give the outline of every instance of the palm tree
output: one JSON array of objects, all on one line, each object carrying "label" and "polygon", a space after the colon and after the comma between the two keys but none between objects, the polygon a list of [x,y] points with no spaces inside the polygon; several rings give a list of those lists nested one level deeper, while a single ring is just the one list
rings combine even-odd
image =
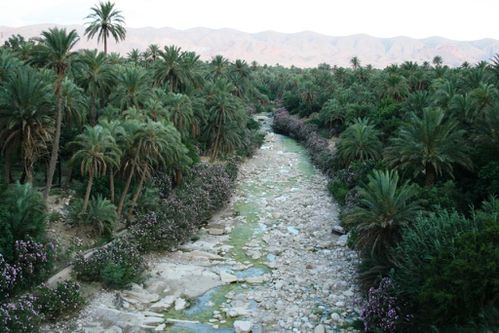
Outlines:
[{"label": "palm tree", "polygon": [[361,63],[359,58],[356,56],[355,56],[351,58],[350,62],[352,66],[353,69],[356,70],[360,68],[361,67]]},{"label": "palm tree", "polygon": [[137,175],[140,177],[138,185],[131,203],[135,205],[141,193],[145,181],[150,177],[153,170],[159,167],[179,167],[177,164],[182,161],[188,161],[187,155],[187,150],[181,142],[180,135],[176,129],[171,125],[158,122],[149,121],[146,123],[130,123],[128,127],[131,132],[131,137],[127,148],[126,157],[124,161],[123,168],[128,174],[118,207],[118,215],[120,216],[123,210],[126,197],[128,193],[131,183],[133,177]]},{"label": "palm tree", "polygon": [[184,70],[182,57],[183,53],[180,47],[173,46],[165,46],[164,51],[160,51],[160,61],[156,65],[154,72],[154,79],[157,84],[168,84],[169,90],[171,92],[179,92],[181,85],[185,82],[185,78],[186,79]]},{"label": "palm tree", "polygon": [[436,67],[440,67],[443,63],[443,61],[442,57],[438,55],[433,58],[432,62]]},{"label": "palm tree", "polygon": [[237,59],[233,65],[231,66],[230,75],[231,80],[234,84],[236,89],[235,95],[239,97],[243,97],[246,93],[249,85],[250,69],[245,60]]},{"label": "palm tree", "polygon": [[117,85],[112,97],[123,110],[129,108],[135,107],[136,108],[141,108],[150,97],[151,91],[148,85],[149,81],[147,73],[144,68],[133,65],[127,65],[119,68],[117,75]]},{"label": "palm tree", "polygon": [[[100,121],[99,125],[106,129],[113,138],[120,149],[126,147],[127,143],[126,133],[121,122],[117,120],[108,121],[104,120]],[[115,202],[115,191],[114,180],[116,168],[111,164],[108,167],[109,172],[109,176],[110,200],[114,205]]]},{"label": "palm tree", "polygon": [[216,55],[212,60],[210,64],[210,77],[214,80],[218,79],[225,78],[227,77],[229,64],[229,60],[225,58],[221,55]]},{"label": "palm tree", "polygon": [[372,174],[368,176],[368,184],[360,188],[360,198],[359,205],[350,213],[345,216],[345,222],[350,225],[356,228],[357,234],[356,245],[360,251],[372,255],[376,254],[379,257],[386,257],[390,249],[396,242],[399,238],[401,229],[408,225],[416,216],[420,209],[418,201],[414,199],[416,192],[414,187],[406,182],[399,185],[399,177],[397,171],[384,171],[374,170]]},{"label": "palm tree", "polygon": [[378,137],[379,135],[378,131],[371,125],[367,119],[358,119],[341,134],[339,143],[337,148],[339,158],[346,164],[356,160],[360,160],[362,161],[372,159],[376,159],[381,156],[382,144]]},{"label": "palm tree", "polygon": [[436,177],[440,175],[444,172],[452,176],[453,164],[459,164],[465,167],[471,167],[471,161],[467,153],[467,145],[463,140],[464,131],[458,128],[458,123],[451,119],[445,119],[445,114],[440,108],[428,108],[424,110],[422,117],[412,114],[410,121],[401,126],[398,136],[392,139],[390,145],[386,150],[385,154],[386,160],[390,165],[402,168],[414,170],[414,175],[425,174],[425,186],[430,187],[435,183]]},{"label": "palm tree", "polygon": [[99,2],[99,4],[91,8],[92,13],[86,18],[93,21],[87,23],[87,26],[85,30],[85,35],[88,36],[88,39],[93,38],[97,33],[98,35],[97,39],[99,43],[103,39],[104,49],[104,54],[107,54],[107,39],[111,36],[118,42],[125,39],[126,35],[126,30],[124,26],[124,19],[119,10],[115,9],[115,4],[108,1],[104,2]]},{"label": "palm tree", "polygon": [[177,129],[182,135],[184,137],[188,135],[196,132],[195,130],[196,124],[193,115],[193,111],[191,102],[188,96],[181,94],[172,94],[167,97],[165,102],[169,117],[170,120]]},{"label": "palm tree", "polygon": [[78,73],[77,78],[81,85],[83,87],[90,98],[90,124],[95,125],[98,119],[97,110],[97,99],[103,92],[108,90],[115,78],[113,70],[105,54],[96,50],[85,50],[80,54],[79,61],[80,67]]},{"label": "palm tree", "polygon": [[141,54],[140,50],[134,48],[129,52],[127,53],[127,57],[129,61],[135,64],[137,64],[140,62]]},{"label": "palm tree", "polygon": [[47,147],[52,138],[53,132],[53,121],[51,117],[53,93],[49,84],[33,70],[21,67],[11,75],[0,92],[0,137],[2,141],[2,151],[5,158],[5,181],[9,182],[11,178],[10,174],[11,154],[20,146],[24,169],[28,182],[32,183],[33,165],[40,156],[47,152]]},{"label": "palm tree", "polygon": [[157,60],[160,54],[160,47],[156,44],[150,44],[144,54],[145,59],[153,62]]},{"label": "palm tree", "polygon": [[79,162],[81,174],[88,174],[88,181],[82,208],[82,213],[86,212],[92,188],[94,177],[105,175],[109,166],[119,166],[121,153],[111,133],[104,127],[99,125],[92,127],[86,126],[84,130],[71,144],[76,146],[76,150],[70,162]]},{"label": "palm tree", "polygon": [[61,29],[57,28],[53,28],[42,32],[42,37],[40,41],[40,47],[38,51],[38,55],[47,65],[55,70],[57,77],[55,84],[55,93],[57,102],[56,107],[56,122],[54,139],[52,143],[52,149],[47,176],[47,182],[44,194],[44,200],[48,199],[59,154],[59,147],[61,131],[63,106],[62,85],[67,71],[75,55],[71,50],[79,40],[78,35],[74,29],[68,33],[65,28]]},{"label": "palm tree", "polygon": [[236,143],[228,145],[227,137],[235,138],[239,136],[229,135],[237,130],[244,128],[246,119],[244,111],[237,97],[231,94],[233,90],[233,85],[227,81],[222,79],[216,81],[209,93],[207,103],[209,111],[205,132],[210,141],[211,149],[211,160],[215,160],[222,152],[231,152]]}]

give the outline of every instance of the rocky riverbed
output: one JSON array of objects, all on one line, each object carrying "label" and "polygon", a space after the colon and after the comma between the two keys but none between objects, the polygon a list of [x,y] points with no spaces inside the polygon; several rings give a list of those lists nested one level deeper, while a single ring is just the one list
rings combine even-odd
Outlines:
[{"label": "rocky riverbed", "polygon": [[214,217],[206,228],[199,231],[199,240],[182,245],[176,252],[148,257],[149,270],[144,283],[123,291],[98,293],[75,320],[58,327],[51,327],[47,331],[96,332],[315,332],[353,332],[352,323],[358,317],[359,297],[355,282],[356,254],[346,247],[346,237],[330,232],[338,223],[338,208],[327,192],[327,179],[311,165],[305,150],[291,139],[268,132],[264,144],[255,156],[242,165],[235,194],[227,208]]}]

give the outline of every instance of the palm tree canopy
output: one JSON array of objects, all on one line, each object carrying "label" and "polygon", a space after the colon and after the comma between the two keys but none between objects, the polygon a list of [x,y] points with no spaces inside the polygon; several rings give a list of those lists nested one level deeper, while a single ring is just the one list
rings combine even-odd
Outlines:
[{"label": "palm tree canopy", "polygon": [[115,9],[115,4],[109,1],[101,2],[97,5],[91,8],[91,14],[85,18],[92,20],[86,24],[88,25],[85,30],[85,32],[89,39],[94,37],[97,33],[97,38],[98,42],[106,39],[111,36],[118,42],[125,39],[126,35],[126,30],[124,26],[124,18],[119,10]]},{"label": "palm tree canopy", "polygon": [[357,160],[362,160],[375,159],[381,157],[382,144],[378,137],[379,135],[378,131],[371,125],[367,119],[357,119],[354,123],[347,128],[342,134],[338,146],[338,155],[345,164]]},{"label": "palm tree canopy", "polygon": [[35,61],[42,63],[49,67],[53,68],[59,76],[64,74],[71,63],[76,53],[71,51],[79,40],[79,37],[75,29],[68,32],[65,28],[52,28],[47,31],[43,31],[40,41],[40,45],[35,56]]}]

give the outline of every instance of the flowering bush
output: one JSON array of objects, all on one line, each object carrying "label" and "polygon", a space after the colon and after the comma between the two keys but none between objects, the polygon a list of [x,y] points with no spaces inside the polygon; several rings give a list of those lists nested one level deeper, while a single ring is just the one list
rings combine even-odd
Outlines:
[{"label": "flowering bush", "polygon": [[44,279],[50,271],[52,266],[52,256],[54,249],[51,244],[46,245],[29,240],[19,240],[15,242],[14,259],[12,262],[8,263],[0,253],[0,300],[7,298],[18,292],[22,291],[38,283]]},{"label": "flowering bush", "polygon": [[80,287],[78,283],[71,281],[65,281],[57,284],[56,288],[52,289],[44,285],[36,290],[35,307],[46,320],[55,320],[63,315],[77,310],[84,304],[84,300],[80,293]]},{"label": "flowering bush", "polygon": [[273,126],[274,132],[286,135],[299,141],[303,142],[311,157],[312,162],[323,172],[328,175],[332,175],[334,163],[334,155],[332,150],[329,146],[329,142],[318,134],[315,126],[305,123],[296,117],[291,115],[284,109],[280,109],[275,112]]},{"label": "flowering bush", "polygon": [[38,332],[41,321],[41,319],[35,305],[35,300],[33,296],[26,296],[17,300],[0,304],[0,331],[3,333],[34,333]]},{"label": "flowering bush", "polygon": [[130,239],[138,244],[141,251],[145,252],[153,250],[168,250],[190,238],[194,230],[198,229],[206,221],[229,200],[237,173],[237,166],[235,162],[230,161],[225,164],[210,165],[206,164],[199,164],[194,167],[183,185],[175,189],[163,202],[156,212],[151,212],[143,215],[137,219],[137,223],[130,227]]},{"label": "flowering bush", "polygon": [[395,295],[395,290],[393,282],[390,278],[383,278],[380,283],[378,288],[370,288],[367,301],[362,310],[361,316],[364,322],[365,330],[367,332],[371,332],[376,329],[381,329],[382,332],[390,333],[394,333],[403,331],[403,327],[412,319],[412,316],[404,313],[399,300]]},{"label": "flowering bush", "polygon": [[112,243],[108,246],[98,250],[91,256],[87,258],[80,254],[75,258],[74,265],[74,271],[77,278],[83,281],[102,281],[107,287],[114,288],[122,288],[132,282],[136,282],[140,279],[145,267],[144,262],[135,244],[125,239],[121,239]]}]

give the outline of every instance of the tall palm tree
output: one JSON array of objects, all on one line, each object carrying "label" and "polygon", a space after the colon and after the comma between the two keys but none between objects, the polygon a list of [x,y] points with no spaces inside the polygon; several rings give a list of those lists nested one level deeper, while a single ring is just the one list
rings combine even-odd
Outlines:
[{"label": "tall palm tree", "polygon": [[379,132],[371,125],[367,119],[358,119],[341,134],[339,143],[337,147],[338,151],[338,155],[342,162],[346,164],[356,160],[366,160],[379,158],[381,155],[382,145],[379,139]]},{"label": "tall palm tree", "polygon": [[103,41],[104,47],[104,54],[107,54],[107,39],[111,36],[118,42],[124,40],[126,36],[126,30],[124,26],[124,19],[119,10],[115,9],[115,4],[109,1],[104,2],[99,2],[99,4],[91,8],[92,13],[85,18],[92,20],[86,24],[88,25],[85,30],[85,35],[88,36],[88,39],[92,38],[97,34],[97,38],[98,42]]},{"label": "tall palm tree", "polygon": [[416,192],[414,187],[407,182],[400,184],[397,171],[383,171],[375,170],[372,174],[368,176],[368,183],[360,188],[360,201],[358,206],[351,212],[345,216],[345,222],[356,228],[357,234],[356,246],[363,252],[369,255],[375,254],[381,258],[386,257],[391,247],[399,239],[401,229],[412,221],[420,210],[418,201],[414,199]]},{"label": "tall palm tree", "polygon": [[102,96],[103,92],[108,90],[115,78],[114,72],[105,54],[96,50],[85,50],[80,54],[79,61],[79,69],[77,78],[81,86],[83,87],[90,98],[90,124],[95,125],[98,119],[97,110],[97,101],[100,95]]},{"label": "tall palm tree", "polygon": [[[126,132],[122,125],[121,121],[115,120],[108,121],[104,120],[100,121],[99,125],[106,129],[108,131],[115,141],[121,152],[127,145]],[[109,173],[109,182],[110,196],[110,200],[114,205],[115,201],[115,184],[114,186],[115,173],[118,168],[114,167],[111,163],[108,167]]]},{"label": "tall palm tree", "polygon": [[128,60],[134,64],[138,64],[140,61],[141,57],[141,53],[139,49],[135,48],[132,49],[132,50],[127,53],[127,56]]},{"label": "tall palm tree", "polygon": [[93,127],[86,126],[84,130],[71,144],[76,146],[76,151],[71,160],[73,162],[79,162],[81,174],[88,174],[88,180],[82,208],[82,213],[86,212],[88,205],[92,188],[94,177],[105,175],[109,166],[119,166],[121,153],[111,133],[104,127],[98,125]]},{"label": "tall palm tree", "polygon": [[153,62],[157,60],[160,54],[160,47],[156,44],[150,44],[146,50],[144,54],[145,59]]},{"label": "tall palm tree", "polygon": [[65,29],[53,28],[43,32],[40,41],[40,47],[38,50],[38,57],[44,61],[48,67],[53,68],[57,75],[55,84],[56,106],[56,119],[54,139],[52,143],[52,149],[47,176],[47,182],[44,194],[44,199],[47,200],[51,188],[54,174],[59,154],[59,148],[61,131],[63,106],[62,85],[68,69],[74,59],[75,53],[71,51],[75,44],[79,41],[79,37],[74,29],[69,32]]},{"label": "tall palm tree", "polygon": [[243,97],[246,93],[249,85],[250,69],[247,63],[243,60],[237,59],[231,67],[230,72],[230,77],[236,88],[235,95],[239,97]]},{"label": "tall palm tree", "polygon": [[210,77],[214,80],[218,79],[227,78],[229,65],[229,60],[225,58],[221,55],[216,55],[212,60],[210,64]]},{"label": "tall palm tree", "polygon": [[424,110],[422,117],[412,114],[410,121],[401,126],[400,130],[397,136],[391,140],[390,145],[386,150],[385,159],[390,165],[407,169],[412,169],[415,175],[424,174],[425,178],[425,186],[430,187],[435,183],[437,177],[444,172],[452,176],[453,165],[458,164],[470,168],[472,164],[467,152],[468,145],[464,143],[464,131],[458,128],[458,123],[451,119],[445,119],[445,114],[440,108],[428,108]]},{"label": "tall palm tree", "polygon": [[356,70],[360,68],[361,67],[361,63],[359,58],[356,56],[355,56],[351,58],[350,61],[351,64],[353,69]]},{"label": "tall palm tree", "polygon": [[42,154],[46,153],[53,134],[52,104],[53,94],[50,85],[39,75],[33,70],[21,67],[11,75],[5,84],[4,88],[0,90],[0,138],[3,143],[1,148],[5,159],[4,165],[5,169],[5,181],[9,183],[10,175],[11,153],[20,147],[24,170],[28,182],[32,183],[33,165]]}]

